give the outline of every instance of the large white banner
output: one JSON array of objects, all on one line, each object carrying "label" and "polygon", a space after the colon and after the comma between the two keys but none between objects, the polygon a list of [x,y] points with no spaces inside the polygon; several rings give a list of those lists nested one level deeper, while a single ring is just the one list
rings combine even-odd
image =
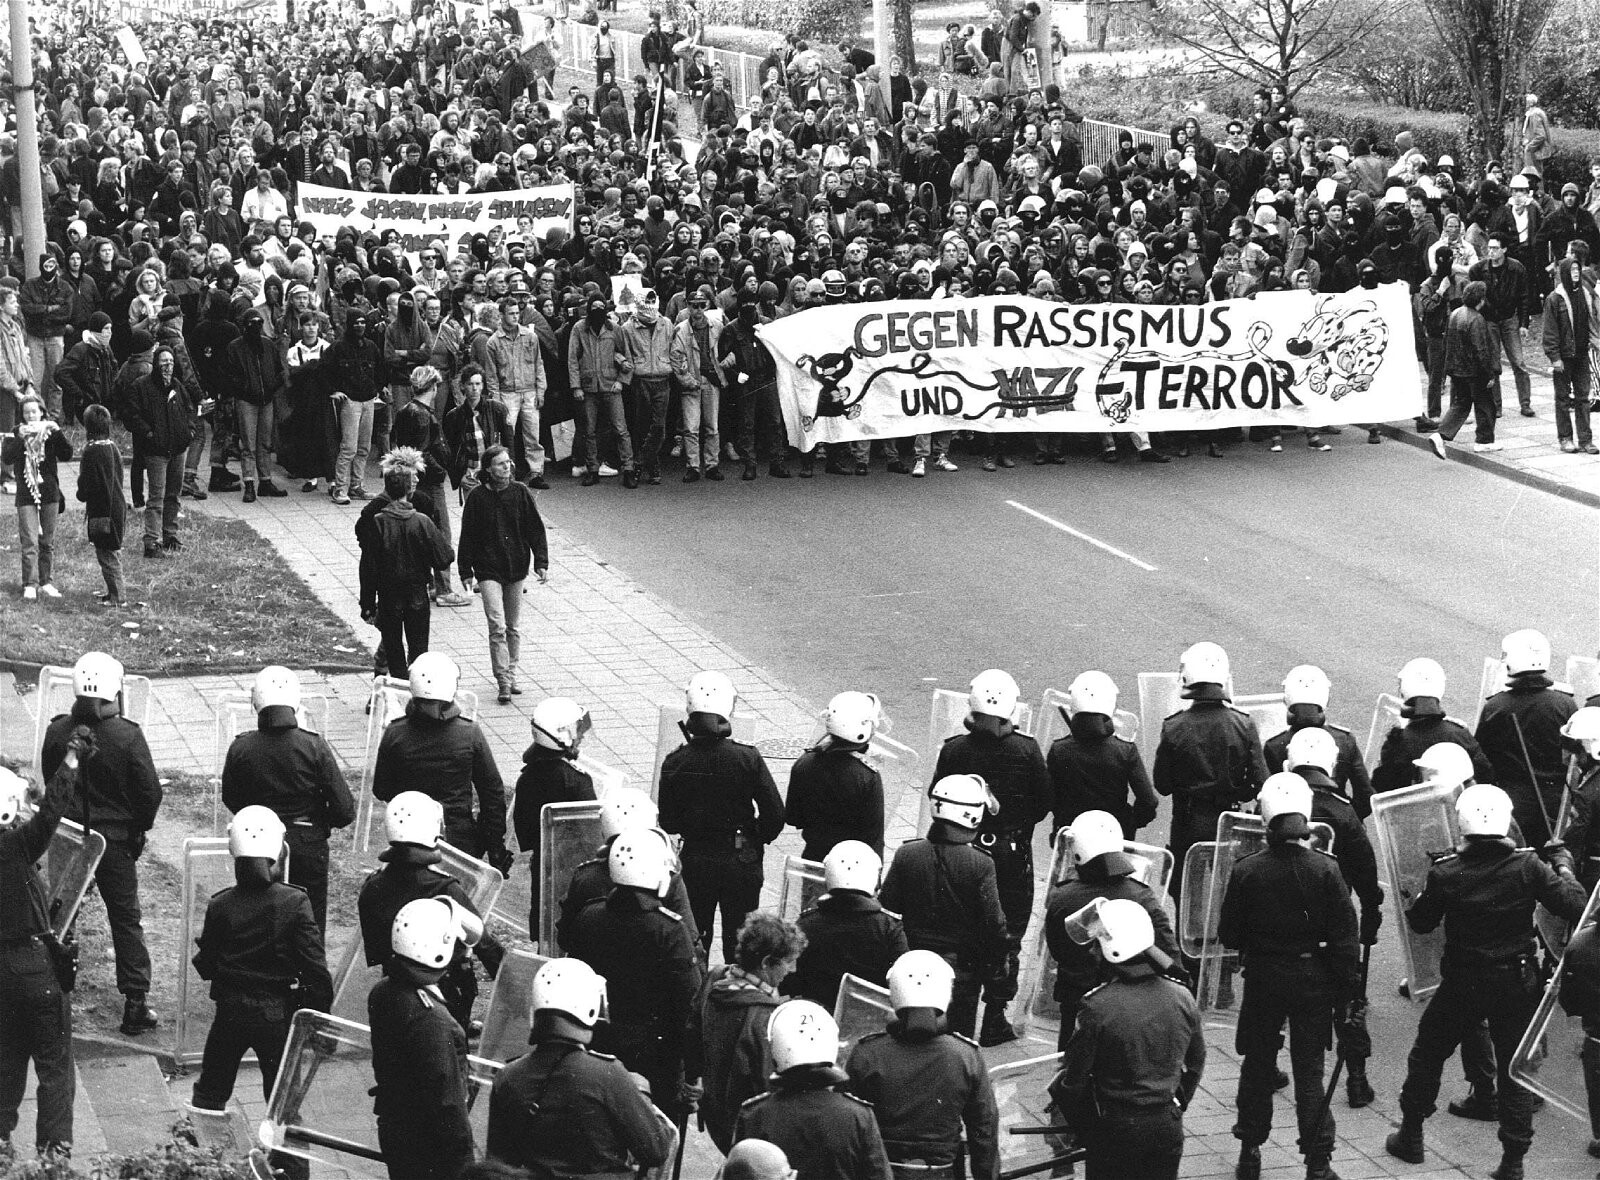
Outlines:
[{"label": "large white banner", "polygon": [[1021,297],[992,296],[944,301],[896,301],[814,308],[763,326],[758,333],[776,358],[780,399],[790,441],[805,450],[816,443],[898,437],[932,431],[1051,432],[1172,431],[1273,424],[1309,426],[1390,421],[1418,416],[1424,409],[1407,288],[1400,283],[1327,297],[1298,291],[1193,306],[1062,304]]},{"label": "large white banner", "polygon": [[502,192],[450,196],[365,193],[304,183],[298,186],[299,216],[312,223],[320,234],[334,234],[346,224],[360,231],[394,228],[401,233],[401,249],[412,254],[436,238],[444,238],[450,250],[464,246],[471,235],[499,225],[508,232],[541,239],[551,226],[571,228],[575,197],[574,185],[568,184]]}]

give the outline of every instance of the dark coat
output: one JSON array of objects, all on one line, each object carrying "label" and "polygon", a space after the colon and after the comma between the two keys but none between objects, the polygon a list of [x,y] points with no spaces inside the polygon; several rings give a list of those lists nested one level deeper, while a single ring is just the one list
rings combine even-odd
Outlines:
[{"label": "dark coat", "polygon": [[114,542],[103,547],[120,550],[125,533],[127,506],[123,491],[123,461],[115,443],[109,439],[88,441],[81,456],[76,498],[84,504],[86,517],[105,517],[111,519]]}]

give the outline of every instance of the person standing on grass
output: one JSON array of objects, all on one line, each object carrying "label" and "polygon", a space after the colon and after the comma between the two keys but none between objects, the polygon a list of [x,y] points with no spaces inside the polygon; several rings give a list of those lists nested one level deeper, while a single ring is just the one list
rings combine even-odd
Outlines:
[{"label": "person standing on grass", "polygon": [[48,598],[62,597],[53,583],[53,542],[56,520],[64,505],[57,474],[58,461],[72,459],[72,448],[57,424],[46,416],[43,399],[31,393],[22,400],[19,409],[21,421],[0,446],[0,461],[13,470],[22,566],[23,600],[36,600],[41,593]]},{"label": "person standing on grass", "polygon": [[462,586],[471,591],[475,584],[481,596],[489,631],[491,667],[498,686],[498,702],[503,705],[521,691],[517,680],[520,643],[520,601],[530,566],[541,585],[548,580],[549,555],[546,534],[533,491],[513,478],[513,463],[507,447],[496,445],[484,450],[478,485],[467,498],[461,520],[458,561]]},{"label": "person standing on grass", "polygon": [[110,411],[102,404],[91,404],[82,412],[87,439],[81,458],[76,496],[85,506],[88,535],[106,583],[106,593],[98,598],[107,607],[127,606],[127,602],[119,555],[125,532],[127,508],[122,489],[123,463],[119,448],[110,436],[112,421]]},{"label": "person standing on grass", "polygon": [[135,381],[124,405],[124,416],[142,459],[148,485],[144,514],[144,557],[161,558],[182,548],[178,533],[179,498],[184,464],[194,432],[195,410],[183,385],[175,380],[175,359],[172,349],[164,346],[154,349],[152,371]]}]

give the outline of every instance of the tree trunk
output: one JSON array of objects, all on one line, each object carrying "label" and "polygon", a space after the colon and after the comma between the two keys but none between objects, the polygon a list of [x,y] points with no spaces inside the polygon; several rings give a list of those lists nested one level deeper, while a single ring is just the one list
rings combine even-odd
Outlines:
[{"label": "tree trunk", "polygon": [[[917,76],[918,68],[915,52],[913,0],[892,0],[893,35],[894,51],[902,60],[905,74],[913,79]],[[888,72],[888,62],[880,63],[886,77]]]}]

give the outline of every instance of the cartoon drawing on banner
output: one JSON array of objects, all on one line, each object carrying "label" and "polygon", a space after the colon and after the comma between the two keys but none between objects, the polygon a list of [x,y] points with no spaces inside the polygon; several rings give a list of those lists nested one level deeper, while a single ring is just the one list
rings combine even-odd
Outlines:
[{"label": "cartoon drawing on banner", "polygon": [[1368,390],[1382,361],[1389,339],[1389,329],[1374,304],[1365,302],[1341,311],[1326,310],[1326,298],[1319,303],[1319,311],[1284,345],[1291,355],[1308,358],[1305,379],[1315,394],[1325,394],[1337,402],[1348,393]]}]

